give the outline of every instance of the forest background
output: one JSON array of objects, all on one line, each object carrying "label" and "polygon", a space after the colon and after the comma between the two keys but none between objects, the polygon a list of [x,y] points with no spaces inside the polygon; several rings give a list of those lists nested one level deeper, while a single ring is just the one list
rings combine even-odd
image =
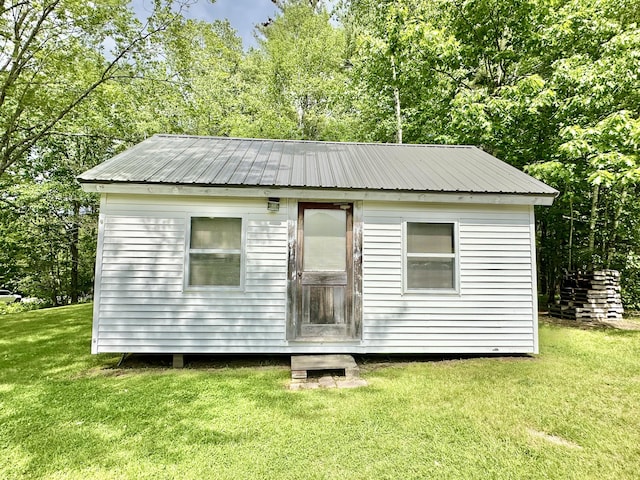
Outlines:
[{"label": "forest background", "polygon": [[256,28],[257,47],[244,51],[241,39],[226,21],[204,22],[185,18],[188,2],[155,0],[148,18],[138,19],[127,0],[11,0],[0,5],[0,285],[57,306],[91,297],[96,244],[98,197],[81,192],[75,176],[155,133],[345,141],[475,145],[557,188],[561,192],[553,206],[536,210],[540,293],[551,298],[558,293],[562,272],[575,269],[612,268],[622,271],[623,300],[627,309],[640,309],[640,37],[638,0],[346,0],[327,4],[319,0],[277,0],[277,15]]}]

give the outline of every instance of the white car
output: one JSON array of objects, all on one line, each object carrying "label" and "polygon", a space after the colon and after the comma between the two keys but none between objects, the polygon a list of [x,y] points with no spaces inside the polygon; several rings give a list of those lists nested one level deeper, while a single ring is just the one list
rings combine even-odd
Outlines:
[{"label": "white car", "polygon": [[22,299],[21,295],[11,293],[9,290],[0,289],[0,303],[9,303],[20,302]]}]

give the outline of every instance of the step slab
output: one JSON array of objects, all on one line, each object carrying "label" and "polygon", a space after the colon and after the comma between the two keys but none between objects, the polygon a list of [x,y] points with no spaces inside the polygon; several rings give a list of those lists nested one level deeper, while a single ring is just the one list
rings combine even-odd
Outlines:
[{"label": "step slab", "polygon": [[292,379],[307,379],[307,371],[338,370],[344,370],[347,378],[359,377],[359,369],[354,359],[351,355],[293,355],[291,358],[291,369]]}]

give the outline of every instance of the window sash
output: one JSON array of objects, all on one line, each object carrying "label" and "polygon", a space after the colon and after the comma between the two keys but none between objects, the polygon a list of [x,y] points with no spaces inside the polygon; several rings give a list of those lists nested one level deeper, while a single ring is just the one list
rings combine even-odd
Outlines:
[{"label": "window sash", "polygon": [[189,286],[239,286],[241,282],[241,255],[238,253],[195,253],[191,252],[189,262]]},{"label": "window sash", "polygon": [[224,250],[232,251],[240,249],[242,236],[242,219],[233,217],[191,217],[190,246],[191,249]]},{"label": "window sash", "polygon": [[450,223],[407,222],[406,233],[407,253],[424,254],[452,254],[455,250],[453,229],[454,225]]}]

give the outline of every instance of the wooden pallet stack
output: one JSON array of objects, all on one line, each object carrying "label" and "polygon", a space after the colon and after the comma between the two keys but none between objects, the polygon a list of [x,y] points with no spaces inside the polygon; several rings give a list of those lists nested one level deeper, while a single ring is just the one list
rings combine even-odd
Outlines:
[{"label": "wooden pallet stack", "polygon": [[560,300],[559,304],[555,304],[550,307],[550,315],[560,318],[566,319],[586,321],[621,320],[624,312],[620,293],[620,273],[615,270],[599,270],[589,272],[579,271],[566,273],[563,277],[561,284]]}]

